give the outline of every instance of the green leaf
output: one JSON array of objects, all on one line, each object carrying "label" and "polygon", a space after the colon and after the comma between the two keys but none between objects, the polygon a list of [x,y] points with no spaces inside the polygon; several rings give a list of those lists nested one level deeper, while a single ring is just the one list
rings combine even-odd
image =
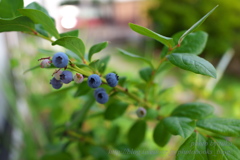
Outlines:
[{"label": "green leaf", "polygon": [[152,71],[153,71],[152,68],[148,67],[141,69],[139,72],[141,78],[147,82],[151,79]]},{"label": "green leaf", "polygon": [[204,119],[197,121],[197,126],[204,129],[221,135],[226,136],[240,136],[240,120],[236,119],[232,119],[218,118],[207,118],[209,119]]},{"label": "green leaf", "polygon": [[110,56],[107,56],[99,60],[98,65],[98,70],[102,75],[106,69],[108,63],[110,59]]},{"label": "green leaf", "polygon": [[82,61],[79,55],[78,55],[74,52],[70,50],[66,50],[66,52],[65,53],[69,56],[67,57],[72,58],[78,61],[78,62],[82,62]]},{"label": "green leaf", "polygon": [[60,35],[61,39],[63,37],[73,36],[74,37],[78,37],[79,33],[79,32],[78,28],[77,30],[74,30],[62,33]]},{"label": "green leaf", "polygon": [[49,33],[45,30],[41,24],[35,24],[35,30],[42,35],[46,37],[50,37]]},{"label": "green leaf", "polygon": [[91,67],[95,72],[98,68],[99,62],[101,60],[98,59],[96,60],[95,60],[90,63],[89,62],[89,67]]},{"label": "green leaf", "polygon": [[92,89],[88,86],[86,81],[83,82],[79,84],[76,93],[75,91],[74,97],[77,97],[85,95]]},{"label": "green leaf", "polygon": [[179,106],[172,112],[172,116],[185,117],[187,117],[193,119],[200,119],[205,118],[213,113],[214,109],[213,107],[208,104],[203,103],[199,102],[192,102],[194,103],[189,103],[183,104]]},{"label": "green leaf", "polygon": [[176,154],[176,160],[208,160],[206,150],[207,141],[205,139],[201,134],[193,132],[193,133],[180,147]]},{"label": "green leaf", "polygon": [[206,19],[218,6],[218,5],[215,7],[210,11],[203,17],[197,22],[188,29],[180,38],[178,42],[178,44],[182,44],[181,43],[186,36],[197,29]]},{"label": "green leaf", "polygon": [[55,160],[53,159],[62,160],[73,160],[73,158],[69,153],[65,152],[59,152],[57,153],[47,154],[42,157],[41,160]]},{"label": "green leaf", "polygon": [[171,135],[166,128],[163,123],[163,121],[160,121],[156,126],[153,132],[153,139],[156,144],[162,147],[164,147],[169,141],[171,137]]},{"label": "green leaf", "polygon": [[32,32],[34,31],[34,22],[33,24],[32,20],[25,16],[21,16],[13,19],[4,20],[0,19],[0,32],[15,31]]},{"label": "green leaf", "polygon": [[195,126],[195,121],[191,120],[190,118],[182,117],[168,117],[164,119],[163,118],[163,122],[165,126],[170,133],[174,135],[179,135],[183,137],[183,138],[187,138],[193,133]]},{"label": "green leaf", "polygon": [[127,136],[130,147],[135,148],[139,146],[142,142],[144,139],[147,126],[145,121],[143,120],[139,120],[135,122],[130,129]]},{"label": "green leaf", "polygon": [[206,75],[211,77],[216,78],[216,71],[212,64],[207,61],[204,59],[195,55],[186,53],[173,53],[167,56],[167,57],[170,62],[175,65],[185,70],[191,71],[197,74],[199,74]]},{"label": "green leaf", "polygon": [[89,148],[89,152],[88,154],[92,156],[93,158],[94,156],[94,160],[109,160],[109,156],[107,151],[101,147],[97,146],[90,146]]},{"label": "green leaf", "polygon": [[83,44],[82,40],[76,37],[70,36],[66,37],[63,37],[59,39],[52,43],[52,45],[59,45],[68,49],[72,51],[78,55],[82,58],[84,57],[85,49],[84,42]]},{"label": "green leaf", "polygon": [[46,31],[53,36],[58,39],[59,37],[60,39],[60,37],[53,21],[48,15],[41,11],[33,9],[19,9],[19,12],[23,15],[27,16],[28,17],[37,24],[41,24]]},{"label": "green leaf", "polygon": [[88,58],[89,61],[91,61],[91,59],[94,54],[99,52],[108,46],[108,42],[103,42],[96,44],[91,47],[89,51]]},{"label": "green leaf", "polygon": [[109,104],[107,108],[104,113],[104,118],[108,120],[113,120],[119,117],[124,113],[128,106],[128,104],[123,102],[116,101],[114,102]]},{"label": "green leaf", "polygon": [[143,61],[149,64],[150,67],[153,68],[153,66],[150,60],[149,60],[145,58],[131,53],[121,49],[118,49],[121,54],[128,56],[132,58],[135,58]]},{"label": "green leaf", "polygon": [[[199,32],[196,32],[188,34],[182,42],[180,47],[178,47],[172,52],[177,53],[188,53],[198,55],[202,53],[206,45],[208,37],[208,35],[207,33],[202,31],[197,31]],[[183,31],[181,32],[179,32],[173,36],[174,42],[177,43],[180,37],[183,33]]]},{"label": "green leaf", "polygon": [[171,48],[175,45],[172,38],[163,36],[157,33],[152,31],[152,30],[146,28],[132,23],[129,23],[130,28],[134,31],[140,34],[154,39],[160,42],[166,46],[169,46],[167,47]]},{"label": "green leaf", "polygon": [[19,14],[18,9],[23,8],[24,4],[23,0],[0,0],[0,18],[6,19],[11,18],[16,18],[14,17],[20,16],[20,12]]},{"label": "green leaf", "polygon": [[239,160],[240,150],[234,145],[230,142],[226,140],[221,138],[209,137],[207,143],[208,144],[207,147],[208,159],[211,160],[215,159],[218,160]]},{"label": "green leaf", "polygon": [[50,16],[47,10],[42,6],[36,2],[33,2],[31,3],[24,8],[27,9],[33,9],[41,11],[50,17]]},{"label": "green leaf", "polygon": [[110,128],[107,132],[107,136],[106,136],[108,143],[112,144],[116,144],[115,143],[118,139],[120,132],[120,127],[116,125],[114,125],[114,126]]}]

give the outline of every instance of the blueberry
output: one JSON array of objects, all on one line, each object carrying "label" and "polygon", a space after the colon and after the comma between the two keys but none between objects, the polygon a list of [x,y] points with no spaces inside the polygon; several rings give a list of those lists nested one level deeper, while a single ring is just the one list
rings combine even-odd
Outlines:
[{"label": "blueberry", "polygon": [[145,117],[146,113],[146,109],[142,107],[139,107],[136,112],[137,116],[140,118]]},{"label": "blueberry", "polygon": [[62,52],[58,52],[54,54],[52,58],[52,63],[53,63],[55,67],[59,68],[63,68],[67,66],[68,64],[69,59],[68,56],[64,53]]},{"label": "blueberry", "polygon": [[50,83],[54,89],[60,89],[61,88],[63,84],[61,80],[58,80],[54,78],[53,77],[50,81]]},{"label": "blueberry", "polygon": [[111,87],[115,87],[118,83],[118,78],[117,74],[113,73],[110,73],[106,75],[106,79],[109,86]]},{"label": "blueberry", "polygon": [[107,102],[109,98],[108,94],[106,93],[105,89],[101,88],[97,88],[94,92],[94,96],[97,102],[101,104],[103,104]]},{"label": "blueberry", "polygon": [[62,72],[60,76],[60,79],[63,83],[68,84],[69,83],[73,80],[73,76],[72,72],[66,70]]},{"label": "blueberry", "polygon": [[94,88],[96,88],[100,86],[102,82],[100,76],[96,74],[93,74],[88,77],[88,82],[87,80],[89,87]]}]

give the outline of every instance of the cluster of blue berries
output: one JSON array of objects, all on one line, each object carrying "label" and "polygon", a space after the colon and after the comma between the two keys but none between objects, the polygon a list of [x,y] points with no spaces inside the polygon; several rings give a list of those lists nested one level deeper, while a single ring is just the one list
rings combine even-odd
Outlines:
[{"label": "cluster of blue berries", "polygon": [[[97,102],[103,104],[107,102],[109,98],[109,97],[104,88],[98,88],[102,83],[102,81],[99,75],[95,74],[93,74],[88,77],[88,82],[87,80],[89,87],[93,88],[97,88],[94,92],[94,96]],[[106,76],[106,80],[108,85],[111,87],[115,87],[118,83],[119,77],[118,78],[117,74],[113,73],[108,73]]]},{"label": "cluster of blue berries", "polygon": [[[69,62],[69,58],[68,57],[65,53],[61,52],[56,52],[53,56],[51,61],[50,58],[51,57],[39,59],[42,60],[41,64],[40,64],[42,68],[49,67],[51,63],[56,67],[61,68],[53,73],[54,77],[50,80],[50,83],[54,89],[59,89],[64,85],[62,84],[67,84],[71,82],[71,81],[75,81],[76,83],[80,83],[82,82],[84,78],[81,74],[77,73],[74,77],[71,71],[65,70],[64,71],[60,70],[62,68],[66,69]],[[98,88],[102,83],[100,76],[96,74],[91,74],[88,78],[87,82],[89,87],[94,88],[94,96],[97,102],[101,104],[102,104],[106,103],[109,99],[109,97],[104,88]],[[117,74],[113,73],[110,73],[106,75],[106,79],[107,83],[110,87],[115,87],[118,83],[119,78]]]}]

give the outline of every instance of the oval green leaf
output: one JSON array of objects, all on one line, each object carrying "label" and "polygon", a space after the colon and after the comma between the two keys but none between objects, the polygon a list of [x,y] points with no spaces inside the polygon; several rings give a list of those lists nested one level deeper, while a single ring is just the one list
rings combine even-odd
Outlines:
[{"label": "oval green leaf", "polygon": [[207,143],[208,144],[207,147],[208,159],[211,160],[239,160],[240,150],[234,145],[230,142],[226,140],[221,138],[209,137]]},{"label": "oval green leaf", "polygon": [[216,78],[216,71],[212,64],[207,61],[204,59],[195,55],[186,53],[173,53],[167,56],[167,57],[170,62],[175,65],[185,70],[191,71],[197,74],[199,74],[206,75],[211,77]]},{"label": "oval green leaf", "polygon": [[240,136],[240,120],[236,119],[217,118],[216,118],[215,117],[213,118],[204,119],[197,121],[197,126],[204,129],[221,135],[226,136]]},{"label": "oval green leaf", "polygon": [[18,16],[20,16],[20,14],[18,10],[19,9],[24,7],[24,3],[23,0],[0,0],[0,18],[6,19],[10,18],[14,18]]},{"label": "oval green leaf", "polygon": [[33,32],[34,30],[34,24],[32,20],[25,16],[21,16],[13,19],[4,20],[0,19],[0,32],[17,31],[29,32]]},{"label": "oval green leaf", "polygon": [[156,126],[153,132],[153,139],[156,144],[162,147],[164,147],[169,141],[171,137],[171,134],[170,133],[166,128],[163,123],[163,121],[160,121]]},{"label": "oval green leaf", "polygon": [[207,142],[203,136],[201,134],[193,132],[193,133],[180,147],[176,154],[176,160],[208,160],[206,150]]},{"label": "oval green leaf", "polygon": [[171,134],[175,135],[179,135],[183,137],[183,138],[187,138],[188,137],[193,133],[195,126],[195,121],[191,120],[190,118],[182,117],[168,117],[164,119],[163,120],[164,125]]},{"label": "oval green leaf", "polygon": [[124,113],[128,106],[128,104],[123,102],[121,102],[115,101],[117,102],[110,103],[104,113],[104,118],[108,120],[113,120],[119,117]]},{"label": "oval green leaf", "polygon": [[158,41],[166,46],[169,46],[167,47],[171,48],[175,45],[172,38],[163,36],[151,30],[141,26],[131,23],[129,23],[130,28],[134,31],[140,34],[154,39]]},{"label": "oval green leaf", "polygon": [[19,9],[19,12],[23,15],[29,17],[33,22],[37,24],[41,24],[46,31],[53,36],[58,39],[59,38],[60,38],[59,34],[56,28],[55,27],[54,21],[49,16],[43,12],[38,10],[32,9]]},{"label": "oval green leaf", "polygon": [[94,54],[99,52],[108,46],[108,42],[103,42],[96,44],[91,47],[89,51],[88,58],[89,61],[91,61],[91,59]]},{"label": "oval green leaf", "polygon": [[148,67],[144,68],[139,71],[140,76],[143,80],[147,82],[151,79],[152,71],[153,71],[152,68]]},{"label": "oval green leaf", "polygon": [[138,59],[143,61],[149,64],[150,67],[153,68],[153,66],[150,60],[149,60],[145,58],[131,53],[121,49],[118,49],[121,54],[128,56],[132,58]]},{"label": "oval green leaf", "polygon": [[66,37],[63,37],[59,39],[52,43],[52,45],[59,45],[68,49],[72,51],[78,55],[82,58],[84,57],[85,50],[85,46],[82,40],[76,37],[70,36]]},{"label": "oval green leaf", "polygon": [[210,11],[203,17],[197,22],[188,29],[180,38],[178,42],[178,44],[182,44],[181,43],[186,36],[197,29],[207,18],[218,6],[218,5],[215,7]]},{"label": "oval green leaf", "polygon": [[74,30],[62,33],[60,35],[61,39],[63,37],[73,36],[74,37],[78,37],[79,33],[79,32],[78,28],[77,30]]},{"label": "oval green leaf", "polygon": [[74,97],[77,97],[85,95],[92,89],[88,86],[86,81],[85,81],[83,82],[82,83],[78,85],[77,90],[74,95]]},{"label": "oval green leaf", "polygon": [[130,147],[135,148],[139,146],[143,141],[145,137],[145,134],[147,126],[145,121],[143,120],[139,120],[135,122],[130,129],[127,136],[129,145]]},{"label": "oval green leaf", "polygon": [[192,102],[194,103],[189,103],[183,104],[179,106],[172,112],[172,116],[187,117],[193,119],[200,119],[205,118],[213,113],[214,110],[213,107],[208,104],[199,102]]}]

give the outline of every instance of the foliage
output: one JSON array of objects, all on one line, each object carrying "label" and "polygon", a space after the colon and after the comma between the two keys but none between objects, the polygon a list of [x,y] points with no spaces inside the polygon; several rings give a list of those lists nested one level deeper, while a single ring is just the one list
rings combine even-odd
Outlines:
[{"label": "foliage", "polygon": [[[105,104],[98,104],[94,99],[93,90],[87,86],[86,80],[80,84],[75,83],[69,86],[51,93],[45,96],[50,97],[57,94],[57,97],[52,99],[53,103],[56,108],[54,117],[61,119],[58,115],[62,103],[68,104],[65,100],[70,96],[67,94],[69,90],[76,89],[74,96],[80,99],[80,109],[76,109],[69,115],[68,120],[64,120],[57,128],[53,123],[55,130],[48,133],[52,140],[48,146],[49,148],[57,138],[57,146],[52,146],[50,151],[47,147],[41,156],[41,160],[56,159],[67,160],[74,159],[69,150],[72,147],[79,152],[77,159],[86,159],[90,158],[99,159],[110,159],[110,156],[115,156],[120,159],[141,159],[136,154],[128,154],[145,143],[145,139],[149,131],[149,123],[154,123],[154,128],[151,134],[153,140],[158,146],[163,147],[168,144],[172,136],[179,135],[185,140],[176,153],[176,159],[214,159],[215,156],[224,159],[234,160],[240,153],[239,149],[227,140],[226,137],[236,137],[240,136],[240,124],[238,119],[225,119],[213,116],[213,107],[208,104],[200,102],[193,102],[179,105],[169,114],[162,114],[161,111],[167,108],[159,97],[166,91],[161,89],[155,81],[157,76],[165,69],[164,64],[169,63],[175,66],[191,72],[216,78],[216,69],[206,60],[199,57],[206,44],[208,34],[202,31],[194,32],[199,26],[216,8],[214,8],[187,30],[176,34],[172,37],[163,36],[142,26],[131,23],[129,25],[132,30],[145,36],[152,38],[165,45],[165,53],[160,56],[156,62],[151,59],[135,55],[122,49],[118,49],[120,53],[137,61],[140,60],[146,62],[147,67],[142,68],[139,72],[142,81],[139,80],[134,82],[120,75],[119,84],[115,87],[109,87],[105,78],[105,72],[110,57],[93,60],[93,55],[107,47],[108,43],[104,42],[93,45],[87,53],[84,42],[78,37],[78,31],[72,31],[67,33],[59,34],[55,27],[54,22],[45,9],[35,2],[24,8],[22,3],[15,3],[11,6],[12,1],[2,0],[1,3],[8,4],[3,6],[8,7],[12,14],[3,12],[0,21],[0,31],[20,31],[47,40],[53,45],[58,45],[64,47],[71,60],[69,64],[65,69],[82,74],[85,78],[93,74],[97,74],[101,76],[102,86],[106,90],[109,95],[109,101]],[[115,123],[119,119],[124,116],[134,108],[143,107],[147,110],[147,115],[141,119],[136,116],[129,116],[132,122],[131,124],[125,123],[122,127]],[[93,117],[101,116],[105,118],[97,121]],[[106,120],[110,125],[110,127],[102,127]],[[41,99],[44,104],[44,97],[33,97]],[[33,67],[31,71],[40,67],[40,65]],[[48,70],[55,69],[52,65]],[[95,120],[95,124],[91,122]],[[114,155],[110,155],[114,151]],[[18,26],[22,23],[21,27]]]},{"label": "foliage", "polygon": [[182,0],[178,1],[174,0],[155,0],[154,6],[151,8],[149,8],[148,14],[154,25],[153,27],[156,32],[166,35],[170,36],[179,31],[186,29],[192,23],[196,21],[205,13],[211,8],[217,4],[219,4],[219,7],[206,22],[199,27],[202,28],[211,35],[207,44],[205,52],[212,54],[207,54],[207,56],[215,55],[214,56],[223,54],[228,48],[232,47],[238,49],[239,40],[240,38],[238,33],[240,26],[239,18],[240,8],[240,2],[237,0],[223,1],[225,0],[215,0],[211,1],[205,0],[195,0],[197,1]]}]

